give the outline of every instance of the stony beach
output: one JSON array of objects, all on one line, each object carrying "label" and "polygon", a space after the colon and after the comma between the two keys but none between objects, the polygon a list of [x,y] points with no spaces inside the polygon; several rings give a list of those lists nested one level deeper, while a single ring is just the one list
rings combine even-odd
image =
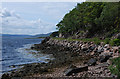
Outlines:
[{"label": "stony beach", "polygon": [[108,68],[111,63],[112,63],[111,60],[112,59],[120,56],[118,51],[120,48],[119,46],[115,46],[113,47],[108,44],[104,44],[102,43],[99,45],[94,44],[94,42],[89,42],[75,41],[61,40],[53,39],[49,37],[47,37],[40,43],[42,44],[34,44],[34,46],[30,48],[36,50],[40,50],[39,54],[40,53],[47,54],[52,54],[54,59],[52,60],[47,60],[50,62],[46,63],[38,63],[28,64],[24,65],[24,67],[18,70],[14,71],[13,71],[10,73],[3,74],[2,78],[4,79],[9,78],[20,77],[25,78],[30,77],[32,78],[37,77],[41,78],[43,77],[47,78],[56,77],[66,77],[64,78],[73,77],[83,77],[87,78],[94,77],[109,77],[114,78],[118,76],[111,74],[110,70]]}]

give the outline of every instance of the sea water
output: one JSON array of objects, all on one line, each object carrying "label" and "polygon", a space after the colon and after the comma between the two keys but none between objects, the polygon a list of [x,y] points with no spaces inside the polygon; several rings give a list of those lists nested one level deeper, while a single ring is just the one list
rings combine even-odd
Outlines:
[{"label": "sea water", "polygon": [[0,61],[0,66],[2,66],[2,70],[1,72],[3,73],[11,71],[17,69],[17,68],[21,68],[24,64],[35,63],[48,62],[45,60],[50,59],[50,55],[40,54],[39,55],[38,51],[32,50],[29,48],[34,45],[32,44],[37,44],[41,42],[42,39],[24,39],[27,37],[21,36],[23,37],[11,36],[4,36],[3,35],[2,40],[0,43],[2,44],[2,49],[1,48],[0,50],[2,50],[2,55],[1,53],[2,57]]}]

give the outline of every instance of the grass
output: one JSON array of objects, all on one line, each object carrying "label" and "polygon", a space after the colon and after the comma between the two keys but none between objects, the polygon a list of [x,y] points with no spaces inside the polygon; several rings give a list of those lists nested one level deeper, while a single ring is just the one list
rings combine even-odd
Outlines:
[{"label": "grass", "polygon": [[112,46],[119,46],[120,44],[120,39],[115,39],[111,40],[110,38],[107,38],[103,40],[101,40],[98,38],[89,38],[79,39],[65,38],[59,38],[53,37],[53,39],[59,40],[63,40],[74,41],[78,41],[89,42],[93,42],[98,45],[102,42],[104,42],[104,44],[110,44]]},{"label": "grass", "polygon": [[112,61],[112,65],[109,66],[109,68],[112,74],[119,76],[117,77],[120,78],[120,57],[117,58],[115,58],[110,61]]},{"label": "grass", "polygon": [[97,38],[90,38],[78,39],[66,38],[68,39],[62,38],[58,38],[54,37],[53,39],[62,40],[74,41],[78,41],[89,42],[94,42],[96,44],[100,44],[100,42],[104,41]]}]

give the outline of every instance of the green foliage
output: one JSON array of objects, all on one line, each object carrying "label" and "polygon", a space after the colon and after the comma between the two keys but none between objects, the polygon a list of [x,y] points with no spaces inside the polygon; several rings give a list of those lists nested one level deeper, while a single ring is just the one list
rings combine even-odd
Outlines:
[{"label": "green foliage", "polygon": [[[93,42],[98,45],[102,42],[104,42],[106,44],[110,44],[112,46],[120,46],[120,39],[115,39],[111,40],[110,38],[107,38],[103,40],[101,40],[98,38],[91,38],[77,39],[72,39],[71,37],[64,39],[66,38],[55,38],[55,37],[52,39],[63,40],[74,41],[78,41],[89,42]],[[120,50],[119,51],[120,53]]]},{"label": "green foliage", "polygon": [[73,41],[77,41],[90,42],[94,42],[96,44],[101,44],[99,43],[103,41],[97,38],[90,38],[78,39],[73,39],[70,37],[66,39],[64,38],[54,38],[56,37],[52,38],[58,40],[64,40]]},{"label": "green foliage", "polygon": [[120,54],[120,49],[118,50],[119,52]]},{"label": "green foliage", "polygon": [[50,36],[51,37],[58,37],[59,36],[58,31],[57,32],[53,32]]},{"label": "green foliage", "polygon": [[105,44],[109,44],[109,43],[111,39],[109,38],[105,38],[104,42]]},{"label": "green foliage", "polygon": [[111,30],[111,28],[112,30],[114,26],[114,22],[116,18],[117,16],[118,18],[118,3],[105,3],[105,5],[100,16],[97,20],[100,20],[98,21],[100,26],[101,26],[101,29],[103,29],[107,31]]},{"label": "green foliage", "polygon": [[111,44],[109,45],[116,46],[120,46],[120,39],[114,39],[109,42]]},{"label": "green foliage", "polygon": [[80,4],[78,3],[76,7],[64,16],[64,18],[55,26],[59,27],[57,29],[63,34],[68,34],[72,36],[73,35],[77,32],[80,31],[88,31],[90,35],[91,33],[93,36],[96,32],[100,32],[102,33],[110,31],[108,32],[110,32],[115,29],[116,29],[115,32],[120,31],[120,19],[118,14],[120,13],[119,6],[120,8],[119,2],[115,2],[109,3],[111,2],[106,3],[102,2],[84,2]]},{"label": "green foliage", "polygon": [[65,40],[65,38],[61,38],[53,37],[53,39],[60,40]]},{"label": "green foliage", "polygon": [[110,60],[112,61],[112,65],[109,66],[109,68],[111,72],[111,73],[117,75],[120,79],[120,57]]}]

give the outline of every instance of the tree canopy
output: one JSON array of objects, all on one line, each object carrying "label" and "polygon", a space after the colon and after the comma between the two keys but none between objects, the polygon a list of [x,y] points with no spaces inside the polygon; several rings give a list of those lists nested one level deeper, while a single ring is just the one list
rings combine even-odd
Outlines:
[{"label": "tree canopy", "polygon": [[71,36],[78,32],[86,32],[86,30],[89,34],[93,33],[94,34],[100,32],[104,32],[117,31],[115,30],[120,31],[120,15],[119,17],[120,11],[120,2],[111,2],[113,3],[108,2],[102,3],[104,2],[83,2],[82,4],[78,3],[76,7],[64,16],[64,18],[55,26],[59,27],[57,28],[61,34],[62,33],[63,35],[68,34],[66,35]]}]

